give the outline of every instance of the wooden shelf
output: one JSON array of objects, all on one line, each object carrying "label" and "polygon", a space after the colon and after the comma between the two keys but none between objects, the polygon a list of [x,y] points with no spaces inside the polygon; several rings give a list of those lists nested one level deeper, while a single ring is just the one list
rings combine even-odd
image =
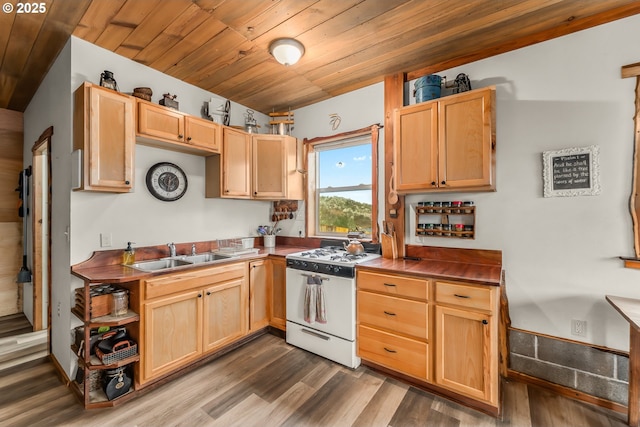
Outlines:
[{"label": "wooden shelf", "polygon": [[[108,400],[107,396],[102,389],[91,391],[90,390],[88,399],[85,404],[85,409],[90,409],[108,407],[112,407],[126,402],[135,396],[135,390],[133,384],[128,392],[112,400]],[[84,385],[78,384],[75,380],[70,382],[70,387],[75,394],[81,399],[85,400],[84,391]]]},{"label": "wooden shelf", "polygon": [[[135,322],[140,320],[140,315],[130,310],[128,310],[127,314],[122,316],[116,316],[108,315],[90,319],[87,323],[87,326],[91,328],[96,328],[100,326],[106,326],[113,327],[125,325],[129,323]],[[84,320],[84,314],[77,307],[73,307],[71,310],[72,313],[81,320]]]},{"label": "wooden shelf", "polygon": [[[464,239],[475,239],[475,234],[476,230],[475,223],[475,215],[476,209],[475,205],[455,207],[427,206],[417,205],[413,207],[415,211],[415,235],[419,237],[459,238]],[[454,229],[448,230],[442,230],[442,226],[460,224],[466,227],[471,227],[471,229],[463,230],[458,230]],[[422,217],[432,217],[432,220],[425,221],[420,219]],[[450,217],[460,217],[460,221],[452,221]],[[426,228],[429,224],[434,228]],[[424,227],[420,227],[421,223]],[[440,226],[439,230],[436,226]]]}]

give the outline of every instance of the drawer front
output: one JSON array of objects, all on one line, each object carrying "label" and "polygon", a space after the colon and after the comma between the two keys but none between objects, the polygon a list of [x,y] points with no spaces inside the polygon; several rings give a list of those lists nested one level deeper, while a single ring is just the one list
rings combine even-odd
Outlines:
[{"label": "drawer front", "polygon": [[436,303],[442,303],[451,304],[464,307],[492,311],[494,306],[495,292],[496,288],[488,286],[476,286],[456,284],[444,282],[435,282],[436,290]]},{"label": "drawer front", "polygon": [[144,284],[145,294],[145,299],[150,299],[195,288],[207,286],[212,284],[224,282],[233,279],[244,276],[246,267],[244,263],[231,264],[199,270],[185,270],[184,272],[169,274],[146,280]]},{"label": "drawer front", "polygon": [[429,380],[428,369],[428,345],[423,342],[401,337],[361,325],[358,328],[358,355],[362,358],[402,373],[424,380]]},{"label": "drawer front", "polygon": [[428,295],[428,281],[424,279],[420,279],[401,276],[381,274],[364,271],[358,271],[357,276],[357,283],[358,289],[365,290],[369,290],[377,292],[383,292],[391,295],[422,299],[427,301]]},{"label": "drawer front", "polygon": [[391,296],[376,294],[362,291],[358,291],[357,295],[358,319],[359,323],[365,324],[408,335],[425,340],[428,338],[428,307],[427,303],[404,299]]}]

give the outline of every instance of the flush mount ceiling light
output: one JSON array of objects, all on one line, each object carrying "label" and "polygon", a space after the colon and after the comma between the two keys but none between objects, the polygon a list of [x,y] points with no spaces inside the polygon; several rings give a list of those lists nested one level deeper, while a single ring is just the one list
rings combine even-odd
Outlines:
[{"label": "flush mount ceiling light", "polygon": [[278,62],[286,66],[295,64],[303,55],[305,51],[304,47],[301,43],[294,39],[288,38],[282,38],[273,41],[269,48],[270,52]]}]

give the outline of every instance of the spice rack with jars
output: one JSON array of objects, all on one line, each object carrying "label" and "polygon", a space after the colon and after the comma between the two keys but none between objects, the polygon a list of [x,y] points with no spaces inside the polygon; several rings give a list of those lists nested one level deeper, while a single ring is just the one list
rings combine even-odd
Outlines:
[{"label": "spice rack with jars", "polygon": [[439,202],[425,201],[413,206],[415,213],[416,236],[473,239],[475,238],[475,216],[476,208],[473,201],[449,201]]},{"label": "spice rack with jars", "polygon": [[[71,383],[71,388],[83,402],[86,408],[110,407],[128,400],[135,395],[134,372],[140,359],[138,348],[140,315],[129,308],[136,307],[139,299],[139,282],[134,282],[120,283],[116,286],[102,283],[87,283],[75,291],[75,304],[70,311],[84,324],[75,329],[71,347],[78,360],[78,368],[75,379]],[[127,338],[117,343],[109,354],[101,354],[95,349],[97,342],[96,335],[105,330],[124,332]]]}]

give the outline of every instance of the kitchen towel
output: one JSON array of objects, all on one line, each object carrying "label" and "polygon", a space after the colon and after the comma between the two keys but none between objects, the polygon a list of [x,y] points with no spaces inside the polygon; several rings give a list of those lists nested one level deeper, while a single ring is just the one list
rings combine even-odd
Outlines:
[{"label": "kitchen towel", "polygon": [[304,300],[304,319],[307,323],[312,324],[316,322],[321,323],[326,323],[326,311],[324,294],[322,284],[322,278],[318,276],[310,275],[307,278]]}]

